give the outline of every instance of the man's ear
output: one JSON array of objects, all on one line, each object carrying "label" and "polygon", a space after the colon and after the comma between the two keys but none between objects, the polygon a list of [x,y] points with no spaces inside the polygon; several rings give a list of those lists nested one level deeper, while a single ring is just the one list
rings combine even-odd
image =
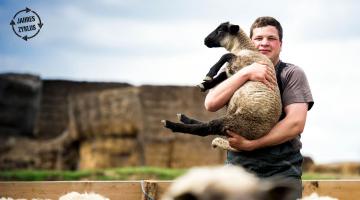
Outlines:
[{"label": "man's ear", "polygon": [[230,24],[229,29],[230,34],[234,35],[238,33],[240,28],[238,25],[231,25]]}]

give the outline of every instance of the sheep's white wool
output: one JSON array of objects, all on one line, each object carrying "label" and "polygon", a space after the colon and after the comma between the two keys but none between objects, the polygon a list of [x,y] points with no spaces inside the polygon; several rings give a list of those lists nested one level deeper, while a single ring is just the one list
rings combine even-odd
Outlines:
[{"label": "sheep's white wool", "polygon": [[81,194],[77,192],[70,192],[60,197],[59,200],[109,200],[109,199],[98,194],[92,193],[83,193]]},{"label": "sheep's white wool", "polygon": [[316,193],[312,193],[310,196],[304,197],[300,200],[337,200],[339,199],[335,198],[327,196],[318,196],[318,194]]}]

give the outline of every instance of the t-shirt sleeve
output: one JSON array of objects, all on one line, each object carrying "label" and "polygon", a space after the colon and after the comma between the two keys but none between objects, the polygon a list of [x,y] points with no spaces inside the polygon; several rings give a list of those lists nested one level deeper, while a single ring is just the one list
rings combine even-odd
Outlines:
[{"label": "t-shirt sleeve", "polygon": [[308,109],[309,111],[312,107],[314,103],[311,91],[309,85],[308,81],[304,72],[301,68],[294,66],[292,66],[285,74],[285,79],[283,83],[284,87],[283,96],[282,95],[283,104],[284,107],[291,104],[296,103],[308,103]]}]

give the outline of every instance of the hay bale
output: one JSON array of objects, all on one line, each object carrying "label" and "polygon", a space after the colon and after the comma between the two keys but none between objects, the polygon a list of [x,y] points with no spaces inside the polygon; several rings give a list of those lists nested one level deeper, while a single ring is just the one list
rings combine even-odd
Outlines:
[{"label": "hay bale", "polygon": [[347,175],[359,175],[360,173],[360,163],[356,162],[342,162],[340,163],[322,164],[315,165],[312,167],[311,167],[310,171],[320,173],[331,173]]},{"label": "hay bale", "polygon": [[139,146],[138,142],[132,138],[119,138],[108,137],[102,138],[91,139],[83,141],[80,145],[80,154],[79,169],[89,169],[104,168],[126,166],[135,166],[140,165],[140,161]]},{"label": "hay bale", "polygon": [[28,74],[19,74],[9,73],[7,74],[0,74],[0,135],[6,137],[12,135],[16,135],[35,136],[36,134],[34,129],[40,105],[42,82],[39,76],[32,75]]},{"label": "hay bale", "polygon": [[100,135],[108,136],[112,135],[125,136],[123,135],[131,136],[135,136],[138,132],[142,124],[140,116],[140,104],[139,102],[136,88],[124,88],[122,89],[114,89],[84,94],[76,95],[72,100],[75,113],[76,122],[80,136],[87,138],[89,138]]},{"label": "hay bale", "polygon": [[172,149],[172,142],[160,142],[162,141],[152,142],[148,141],[144,146],[144,150],[145,164],[148,166],[166,167],[170,167],[171,165],[171,157],[170,157]]},{"label": "hay bale", "polygon": [[308,156],[304,156],[303,159],[302,167],[303,171],[307,172],[307,171],[311,170],[311,169],[314,165],[315,164],[312,158]]},{"label": "hay bale", "polygon": [[[185,139],[175,140],[171,156],[171,167],[176,168],[184,168],[193,167],[195,162],[197,166],[216,165],[223,164],[225,160],[226,153],[223,151],[209,147],[208,143],[209,144],[214,137],[209,137],[205,139],[200,137],[198,138],[191,137]],[[196,153],[193,152],[196,151]],[[194,149],[195,146],[195,151]]]}]

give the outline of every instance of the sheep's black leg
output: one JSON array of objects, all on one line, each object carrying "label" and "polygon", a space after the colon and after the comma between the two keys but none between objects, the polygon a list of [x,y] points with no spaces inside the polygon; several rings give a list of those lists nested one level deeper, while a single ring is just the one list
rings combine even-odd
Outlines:
[{"label": "sheep's black leg", "polygon": [[164,125],[164,127],[168,128],[174,132],[185,133],[201,136],[216,135],[224,135],[223,121],[221,119],[217,119],[211,121],[207,123],[193,124],[189,124],[177,123],[166,120],[161,120]]},{"label": "sheep's black leg", "polygon": [[218,84],[227,79],[227,75],[226,72],[224,72],[220,73],[217,77],[216,76],[213,80],[205,81],[202,83],[198,85],[197,85],[201,90],[202,92],[206,92],[205,91],[214,87]]},{"label": "sheep's black leg", "polygon": [[223,65],[224,64],[227,62],[230,62],[235,56],[235,55],[231,53],[226,53],[228,54],[224,54],[214,66],[212,66],[210,70],[204,79],[204,81],[212,80],[214,76],[215,76]]},{"label": "sheep's black leg", "polygon": [[203,123],[203,122],[190,118],[183,114],[179,113],[178,115],[177,113],[177,116],[179,120],[180,121],[185,124],[199,124]]}]

